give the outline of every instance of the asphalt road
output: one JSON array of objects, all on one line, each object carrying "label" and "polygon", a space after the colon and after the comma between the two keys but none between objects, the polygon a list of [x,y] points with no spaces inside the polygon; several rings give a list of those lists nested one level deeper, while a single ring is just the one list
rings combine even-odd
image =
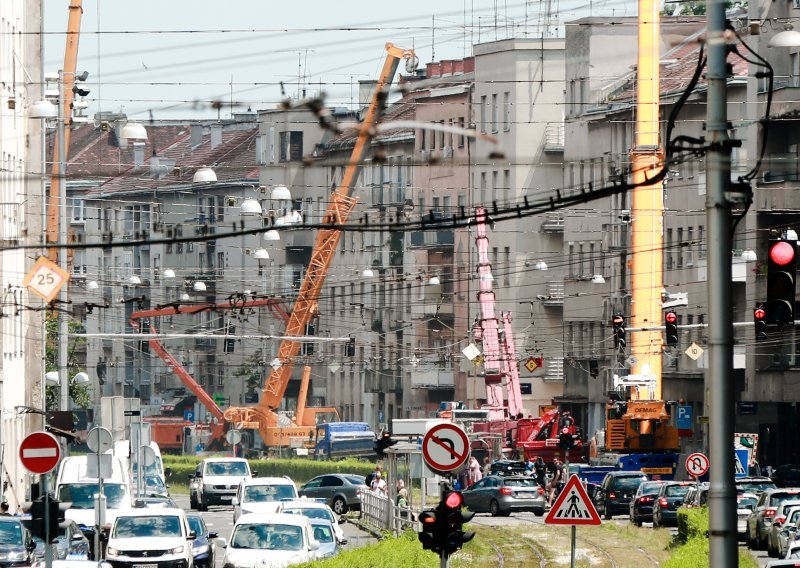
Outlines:
[{"label": "asphalt road", "polygon": [[[211,506],[208,511],[200,513],[210,531],[215,531],[221,537],[229,540],[233,526],[233,506]],[[347,522],[341,525],[348,541],[344,549],[358,548],[377,541],[371,535],[359,529],[355,524]],[[189,511],[189,494],[172,495],[176,503],[185,510]],[[216,568],[221,568],[225,550],[218,545],[216,551],[215,564]]]}]

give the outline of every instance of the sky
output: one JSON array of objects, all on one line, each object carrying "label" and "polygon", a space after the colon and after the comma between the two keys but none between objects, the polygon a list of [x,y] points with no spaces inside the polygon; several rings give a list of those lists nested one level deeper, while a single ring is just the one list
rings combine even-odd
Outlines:
[{"label": "sky", "polygon": [[[287,97],[325,91],[329,106],[346,106],[358,101],[357,81],[375,79],[384,59],[385,42],[416,50],[421,66],[432,60],[453,59],[470,55],[472,43],[509,37],[538,36],[546,2],[499,0],[406,0],[401,3],[371,0],[296,0],[281,3],[268,0],[136,0],[84,0],[77,72],[89,71],[89,114],[99,111],[123,112],[135,119],[192,119],[228,118],[233,112],[271,108]],[[69,0],[48,0],[45,4],[45,71],[56,71],[62,67]],[[634,0],[551,0],[552,21],[559,23],[587,15],[636,15]],[[213,110],[209,101],[222,101],[223,109]]]}]

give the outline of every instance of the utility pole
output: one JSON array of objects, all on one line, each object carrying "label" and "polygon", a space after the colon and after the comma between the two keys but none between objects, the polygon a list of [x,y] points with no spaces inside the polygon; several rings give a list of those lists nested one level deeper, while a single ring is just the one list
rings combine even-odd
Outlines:
[{"label": "utility pole", "polygon": [[[57,242],[64,245],[67,241],[67,199],[65,170],[66,166],[66,121],[70,118],[71,109],[65,107],[63,103],[65,99],[65,71],[59,71],[59,97],[57,125],[57,151],[58,171],[57,175],[58,183],[55,188],[51,185],[51,193],[57,190],[59,207]],[[58,368],[60,387],[60,399],[59,410],[64,411],[69,410],[69,387],[68,350],[68,317],[66,311],[66,307],[68,299],[67,285],[65,284],[61,289],[59,298],[61,302],[61,308],[58,313],[58,334],[57,338]],[[65,270],[69,270],[68,265],[67,249],[63,245],[58,251],[58,265]]]},{"label": "utility pole", "polygon": [[705,400],[709,414],[710,485],[708,502],[709,510],[710,566],[736,566],[738,562],[733,439],[734,432],[733,357],[733,327],[732,323],[731,264],[732,237],[731,206],[726,196],[731,180],[731,143],[727,129],[727,62],[728,49],[724,0],[707,0],[707,42],[708,58],[707,69],[706,180],[709,322],[709,365],[705,387]]}]

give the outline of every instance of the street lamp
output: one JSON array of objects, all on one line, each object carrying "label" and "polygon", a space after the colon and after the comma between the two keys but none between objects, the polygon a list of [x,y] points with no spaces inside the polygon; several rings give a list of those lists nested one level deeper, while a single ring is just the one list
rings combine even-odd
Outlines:
[{"label": "street lamp", "polygon": [[128,122],[122,129],[120,136],[124,139],[135,141],[145,142],[148,138],[146,130],[142,124],[134,122]]},{"label": "street lamp", "polygon": [[217,181],[217,177],[215,173],[211,168],[204,165],[197,169],[193,177],[193,183],[209,183]]},{"label": "street lamp", "polygon": [[791,23],[787,22],[784,30],[776,34],[769,40],[768,45],[769,48],[787,48],[800,47],[800,32],[794,30]]}]

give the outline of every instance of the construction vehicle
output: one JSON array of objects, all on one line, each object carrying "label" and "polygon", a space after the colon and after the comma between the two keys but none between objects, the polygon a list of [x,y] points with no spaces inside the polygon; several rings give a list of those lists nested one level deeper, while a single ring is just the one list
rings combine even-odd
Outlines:
[{"label": "construction vehicle", "polygon": [[[281,441],[306,431],[316,425],[297,423],[309,420],[305,412],[298,414],[293,421],[276,413],[290,381],[295,362],[301,347],[301,342],[294,338],[303,336],[308,324],[318,311],[317,304],[342,234],[340,228],[323,228],[318,232],[309,264],[289,318],[276,358],[281,363],[268,375],[258,407],[230,407],[223,414],[227,422],[236,424],[241,428],[257,430],[266,444],[277,437]],[[339,186],[332,194],[322,223],[329,225],[341,225],[347,222],[357,203],[357,198],[353,196],[355,184],[361,169],[361,164],[374,133],[375,124],[388,96],[388,90],[401,58],[416,67],[417,59],[413,51],[400,49],[388,42],[385,47],[387,55],[369,107],[359,128],[358,137]]]}]

